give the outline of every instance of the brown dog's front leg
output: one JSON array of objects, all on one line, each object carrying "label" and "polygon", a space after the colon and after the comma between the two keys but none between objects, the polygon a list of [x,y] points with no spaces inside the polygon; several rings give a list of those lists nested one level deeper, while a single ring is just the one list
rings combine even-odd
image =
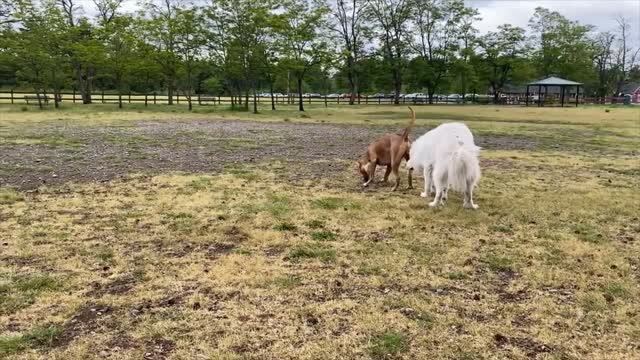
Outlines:
[{"label": "brown dog's front leg", "polygon": [[363,184],[364,187],[366,187],[374,180],[376,167],[377,165],[375,161],[373,161],[369,163],[369,177],[368,181]]}]

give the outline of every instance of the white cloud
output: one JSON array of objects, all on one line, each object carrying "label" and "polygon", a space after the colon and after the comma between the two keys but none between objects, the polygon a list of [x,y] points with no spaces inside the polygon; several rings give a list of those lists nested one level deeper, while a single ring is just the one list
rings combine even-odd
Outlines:
[{"label": "white cloud", "polygon": [[477,28],[483,33],[496,30],[499,25],[506,23],[525,28],[528,26],[528,21],[532,16],[536,7],[541,6],[557,12],[570,19],[578,21],[583,24],[588,24],[596,26],[598,31],[615,31],[617,24],[615,18],[620,15],[624,16],[630,21],[636,44],[640,44],[640,0],[543,0],[538,1],[530,0],[526,1],[510,0],[466,0],[467,4],[478,9],[483,19],[477,24]]}]

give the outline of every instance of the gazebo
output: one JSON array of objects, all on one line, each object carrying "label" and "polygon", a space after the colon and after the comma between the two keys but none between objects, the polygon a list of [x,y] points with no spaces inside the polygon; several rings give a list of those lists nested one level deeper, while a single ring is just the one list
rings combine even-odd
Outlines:
[{"label": "gazebo", "polygon": [[530,92],[529,90],[531,86],[538,86],[538,107],[543,106],[543,102],[541,96],[543,86],[545,89],[544,94],[547,95],[549,87],[559,87],[560,89],[561,106],[564,106],[565,100],[565,89],[568,87],[576,87],[576,98],[575,105],[577,108],[579,99],[580,87],[584,84],[556,77],[548,77],[548,78],[537,81],[532,82],[527,84],[526,95],[526,105],[529,106],[529,96]]}]

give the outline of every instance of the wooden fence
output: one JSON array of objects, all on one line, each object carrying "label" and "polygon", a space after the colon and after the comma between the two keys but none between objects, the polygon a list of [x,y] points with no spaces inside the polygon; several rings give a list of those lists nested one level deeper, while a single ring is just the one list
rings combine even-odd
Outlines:
[{"label": "wooden fence", "polygon": [[[169,97],[163,94],[153,93],[142,94],[138,93],[115,94],[102,91],[97,93],[92,93],[92,104],[118,104],[120,96],[123,103],[129,104],[160,105],[169,105]],[[0,104],[22,104],[37,105],[38,101],[35,92],[9,90],[11,91],[0,92]],[[192,95],[192,104],[201,106],[214,105],[232,105],[232,97],[200,94]],[[493,98],[485,95],[480,95],[476,97],[469,97],[465,99],[450,99],[434,97],[433,104],[493,104]],[[304,104],[344,105],[349,104],[349,97],[324,96],[303,97]],[[367,96],[361,96],[355,99],[358,105],[370,105],[393,104],[393,98],[389,97]],[[625,98],[609,97],[604,98],[590,97],[584,98],[580,97],[579,104],[622,104]],[[82,98],[80,92],[60,92],[58,101],[62,103],[82,103]],[[508,96],[500,98],[499,105],[526,105],[526,96]],[[277,105],[297,104],[299,98],[295,95],[290,97],[284,96],[275,96],[274,100]],[[401,104],[428,104],[428,98],[404,98],[399,99]],[[173,104],[185,106],[188,102],[188,98],[184,95],[174,95]],[[270,96],[261,96],[256,99],[260,105],[270,105],[272,100]],[[47,104],[53,103],[52,93],[42,93],[41,95]],[[545,100],[545,105],[557,105],[551,96]],[[249,96],[249,103],[253,104],[253,97]],[[530,99],[530,104],[535,104],[535,101]],[[633,103],[639,101],[635,97]],[[243,103],[246,98],[242,97]]]},{"label": "wooden fence", "polygon": [[[146,105],[169,104],[169,97],[163,94],[153,93],[143,94],[135,93],[117,94],[105,92],[92,93],[92,104],[118,104],[121,98],[123,103],[128,104],[136,103]],[[8,92],[0,92],[0,103],[38,105],[37,97],[34,92],[12,90]],[[321,95],[321,96],[304,96],[302,101],[306,104],[342,105],[347,105],[350,101],[349,97]],[[204,106],[209,105],[229,105],[233,103],[230,96],[222,96],[197,94],[192,96],[192,104]],[[394,99],[390,97],[365,96],[355,98],[356,104],[365,105],[394,104]],[[82,98],[80,92],[60,92],[58,101],[62,103],[82,103]],[[291,97],[278,95],[274,97],[274,102],[279,105],[291,104],[295,106],[298,102],[298,95],[293,93]],[[433,104],[451,104],[474,103],[469,98],[465,99],[451,100],[433,97]],[[400,104],[427,104],[429,99],[423,98],[400,98]],[[184,95],[174,95],[172,104],[188,104],[188,98]],[[272,100],[270,96],[259,96],[256,101],[262,105],[270,105]],[[47,104],[53,103],[53,93],[40,93]],[[489,97],[484,97],[482,103],[491,103]],[[249,96],[249,103],[253,104],[253,97]],[[246,98],[242,96],[243,104]]]}]

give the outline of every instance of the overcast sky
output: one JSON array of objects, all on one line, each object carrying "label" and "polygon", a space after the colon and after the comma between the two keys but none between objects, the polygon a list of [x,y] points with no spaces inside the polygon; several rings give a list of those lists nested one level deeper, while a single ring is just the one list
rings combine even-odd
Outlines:
[{"label": "overcast sky", "polygon": [[[476,26],[483,33],[496,30],[499,25],[506,23],[526,28],[535,8],[541,6],[560,13],[569,19],[596,26],[599,31],[615,30],[616,26],[615,16],[622,15],[628,18],[631,24],[634,36],[633,42],[640,45],[640,0],[464,0],[468,5],[477,8],[480,12],[482,19]],[[78,0],[88,15],[95,13],[92,0]],[[136,9],[136,0],[125,0],[125,10],[130,11]],[[198,2],[203,0],[186,0],[186,2]]]},{"label": "overcast sky", "polygon": [[536,7],[540,6],[555,11],[572,20],[576,20],[583,24],[595,25],[599,31],[613,31],[616,27],[615,18],[619,15],[625,16],[630,22],[635,35],[635,41],[640,44],[640,0],[549,0],[545,1],[535,0],[465,0],[467,4],[478,9],[483,20],[475,25],[482,33],[494,30],[500,25],[506,23],[526,28],[529,20],[533,14]]}]

